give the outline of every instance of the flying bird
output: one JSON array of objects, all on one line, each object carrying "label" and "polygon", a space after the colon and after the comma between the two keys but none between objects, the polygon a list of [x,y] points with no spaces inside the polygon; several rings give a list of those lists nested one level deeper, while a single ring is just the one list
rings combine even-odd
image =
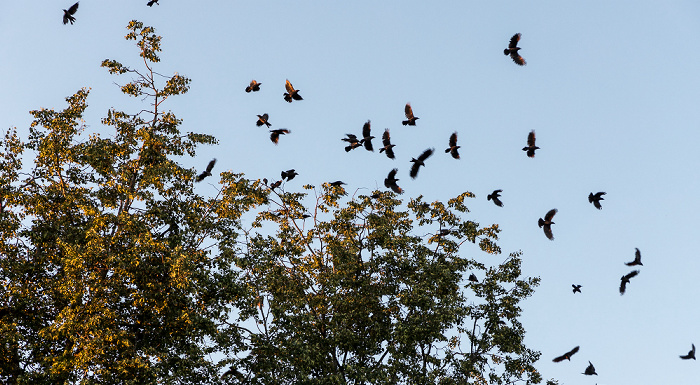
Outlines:
[{"label": "flying bird", "polygon": [[400,179],[395,178],[396,174],[399,170],[395,168],[391,171],[390,171],[387,177],[384,181],[385,187],[389,188],[393,191],[398,194],[402,194],[403,190],[398,186],[396,182]]},{"label": "flying bird", "polygon": [[342,181],[338,180],[339,181],[330,182],[329,185],[331,186],[338,187],[342,185],[346,185],[346,183]]},{"label": "flying bird", "polygon": [[258,116],[258,120],[255,125],[259,127],[265,125],[269,128],[271,125],[268,120],[269,119],[269,115],[266,113],[262,114],[264,115],[256,115]]},{"label": "flying bird", "polygon": [[405,104],[405,115],[407,119],[408,120],[401,121],[404,126],[408,125],[411,126],[415,126],[416,124],[416,120],[420,119],[419,118],[414,116],[410,103]]},{"label": "flying bird", "polygon": [[531,158],[535,158],[535,150],[539,149],[540,148],[535,145],[536,138],[535,137],[535,132],[533,129],[528,135],[527,142],[527,146],[523,148],[522,149],[522,150],[527,152],[527,156]]},{"label": "flying bird", "polygon": [[626,289],[626,285],[631,281],[629,280],[639,274],[639,270],[634,270],[626,275],[621,277],[621,282],[619,290],[621,295],[623,295],[624,294]]},{"label": "flying bird", "polygon": [[560,362],[566,359],[570,361],[571,357],[572,356],[579,351],[579,346],[577,346],[573,348],[573,349],[566,353],[553,359],[552,361],[555,362]]},{"label": "flying bird", "polygon": [[291,131],[287,129],[276,129],[274,130],[270,130],[271,134],[270,135],[270,139],[273,143],[277,145],[279,140],[280,135],[283,135],[291,133]]},{"label": "flying bird", "polygon": [[205,178],[212,175],[211,172],[217,160],[214,157],[208,164],[205,171],[198,175],[196,179],[196,183],[201,181]]},{"label": "flying bird", "polygon": [[76,19],[73,16],[76,12],[79,6],[79,2],[77,2],[71,6],[68,10],[64,9],[63,10],[64,13],[63,18],[63,23],[64,25],[70,22],[72,26]]},{"label": "flying bird", "polygon": [[453,132],[455,133],[452,133],[449,139],[449,148],[445,149],[445,153],[450,153],[453,158],[456,159],[460,159],[459,152],[458,154],[458,149],[461,147],[457,145],[457,132]]},{"label": "flying bird", "polygon": [[390,143],[390,133],[388,127],[384,132],[382,136],[382,141],[383,147],[379,150],[380,154],[382,152],[386,152],[387,157],[391,159],[395,159],[395,155],[392,148],[396,146]]},{"label": "flying bird", "polygon": [[625,263],[625,265],[630,266],[640,265],[644,266],[643,265],[641,261],[641,253],[639,249],[637,248],[635,248],[635,259],[631,262]]},{"label": "flying bird", "polygon": [[495,203],[494,204],[500,207],[504,207],[502,202],[499,198],[500,194],[503,190],[501,189],[497,189],[487,196],[487,200],[491,200]]},{"label": "flying bird", "polygon": [[150,0],[149,2],[148,0],[147,6],[152,7],[152,6],[154,3],[159,5],[158,1],[160,0]]},{"label": "flying bird", "polygon": [[256,92],[260,90],[260,87],[262,83],[260,83],[253,79],[250,83],[248,87],[246,87],[245,91],[248,93],[252,92]]},{"label": "flying bird", "polygon": [[692,345],[692,349],[689,351],[687,355],[681,356],[680,357],[680,358],[685,360],[690,359],[696,360],[696,358],[695,354],[696,350],[694,344],[690,344]]},{"label": "flying bird", "polygon": [[372,136],[371,135],[371,124],[369,119],[363,126],[363,130],[362,133],[363,137],[362,141],[366,150],[371,151],[373,151],[373,147],[371,141],[371,140],[376,137]]},{"label": "flying bird", "polygon": [[509,55],[515,63],[521,66],[526,65],[526,61],[521,57],[518,51],[522,48],[516,47],[521,37],[521,33],[517,33],[512,36],[509,43],[508,48],[504,49],[504,55],[508,56]]},{"label": "flying bird", "polygon": [[288,102],[290,103],[294,100],[303,100],[303,98],[298,94],[299,90],[296,90],[289,81],[290,80],[286,80],[286,82],[285,86],[287,91],[284,95],[284,99]]},{"label": "flying bird", "polygon": [[602,209],[602,205],[601,207],[600,201],[605,199],[601,196],[607,194],[604,192],[599,192],[595,194],[591,193],[590,193],[588,197],[589,202],[594,204],[593,205],[598,209]]},{"label": "flying bird", "polygon": [[[572,284],[574,294],[578,292],[579,293],[581,293],[580,287],[581,289],[582,285],[580,285]],[[554,362],[559,362],[557,361],[556,361]]]},{"label": "flying bird", "polygon": [[587,375],[598,375],[596,372],[594,367],[592,363],[589,360],[589,364],[588,366],[582,374]]},{"label": "flying bird", "polygon": [[411,178],[415,179],[417,177],[420,166],[425,166],[424,161],[428,158],[433,154],[434,149],[431,148],[424,151],[417,159],[413,158],[412,157],[411,162],[413,162],[413,164],[411,168],[410,173]]},{"label": "flying bird", "polygon": [[552,220],[554,216],[558,211],[557,209],[552,209],[546,213],[544,219],[539,218],[538,223],[539,227],[544,229],[545,234],[548,239],[552,240],[554,239],[551,227],[552,224],[556,224]]},{"label": "flying bird", "polygon": [[291,181],[296,175],[300,175],[294,170],[296,169],[289,169],[291,170],[283,171],[281,173],[281,178],[284,179],[282,180],[287,179],[287,181]]},{"label": "flying bird", "polygon": [[352,134],[346,134],[346,138],[342,138],[341,140],[345,142],[349,143],[349,145],[345,147],[345,151],[348,152],[354,149],[362,146],[362,144],[363,140],[358,139],[356,135]]}]

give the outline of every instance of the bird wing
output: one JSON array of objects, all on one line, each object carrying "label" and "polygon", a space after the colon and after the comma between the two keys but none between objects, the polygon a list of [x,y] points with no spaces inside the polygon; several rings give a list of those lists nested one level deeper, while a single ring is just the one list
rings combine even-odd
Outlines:
[{"label": "bird wing", "polygon": [[572,350],[567,353],[567,354],[569,357],[578,352],[580,348],[581,347],[577,346],[576,347],[572,349]]},{"label": "bird wing", "polygon": [[363,132],[362,130],[363,136],[365,138],[370,136],[371,134],[371,123],[369,119],[363,126]]},{"label": "bird wing", "polygon": [[528,146],[533,147],[531,146],[535,146],[535,142],[536,140],[535,136],[535,132],[533,129],[528,135],[527,142]]},{"label": "bird wing", "polygon": [[509,54],[514,62],[519,65],[522,66],[526,65],[526,62],[522,56],[520,56],[518,52],[516,52],[514,51]]},{"label": "bird wing", "polygon": [[492,199],[497,206],[502,207],[503,207],[503,204],[501,200],[496,196],[492,196]]},{"label": "bird wing", "polygon": [[452,133],[449,139],[449,146],[452,147],[456,146],[457,144],[457,132],[453,132],[455,133]]},{"label": "bird wing", "polygon": [[387,146],[391,144],[390,139],[390,132],[388,128],[386,128],[382,136],[382,140],[383,146]]},{"label": "bird wing", "polygon": [[553,240],[555,240],[554,239],[551,227],[550,225],[544,225],[543,228],[545,234],[548,239]]},{"label": "bird wing", "polygon": [[435,150],[431,148],[424,151],[418,158],[418,160],[422,162],[424,161],[432,155],[434,151]]},{"label": "bird wing", "polygon": [[641,262],[641,253],[639,249],[637,248],[635,248],[635,262]]},{"label": "bird wing", "polygon": [[395,159],[395,155],[393,151],[393,147],[388,147],[386,150],[386,154],[388,158],[393,159]]},{"label": "bird wing", "polygon": [[544,218],[547,222],[551,221],[556,213],[559,211],[555,208],[547,212]]},{"label": "bird wing", "polygon": [[602,208],[601,204],[599,200],[594,200],[593,203],[595,208],[600,209],[598,210],[602,209]]},{"label": "bird wing", "polygon": [[519,41],[521,37],[521,33],[517,33],[511,37],[508,48],[509,47],[510,49],[515,48],[516,48]]},{"label": "bird wing", "polygon": [[639,274],[639,270],[635,270],[627,274],[624,278],[627,280],[628,280],[638,275]]},{"label": "bird wing", "polygon": [[291,83],[290,83],[288,79],[286,81],[285,87],[287,91],[290,95],[291,97],[291,95],[295,90]]},{"label": "bird wing", "polygon": [[407,103],[405,107],[405,115],[408,120],[413,119],[414,115],[410,103]]},{"label": "bird wing", "polygon": [[554,362],[560,362],[566,359],[567,358],[566,354],[564,355],[562,355],[557,357],[552,360]]},{"label": "bird wing", "polygon": [[206,170],[207,173],[210,173],[212,170],[217,160],[218,159],[214,158],[208,164]]},{"label": "bird wing", "polygon": [[411,178],[415,178],[417,177],[420,165],[419,163],[415,162],[412,165],[410,172],[410,174]]},{"label": "bird wing", "polygon": [[270,135],[270,139],[273,143],[278,144],[280,133],[277,131],[279,130],[270,130],[271,134]]},{"label": "bird wing", "polygon": [[626,283],[629,282],[623,279],[622,278],[620,286],[619,291],[621,295],[625,293],[626,287]]},{"label": "bird wing", "polygon": [[74,14],[75,14],[79,6],[79,2],[77,2],[73,5],[67,10],[69,14],[73,15]]}]

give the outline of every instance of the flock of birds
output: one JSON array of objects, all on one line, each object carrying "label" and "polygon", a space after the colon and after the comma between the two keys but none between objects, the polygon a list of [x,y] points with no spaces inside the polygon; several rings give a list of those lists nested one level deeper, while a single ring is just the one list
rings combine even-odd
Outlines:
[{"label": "flock of birds", "polygon": [[[376,138],[371,133],[371,123],[369,120],[363,125],[361,138],[354,134],[347,134],[341,141],[346,142],[345,151],[349,152],[357,148],[363,147],[368,151],[375,151],[371,140]],[[517,33],[511,37],[508,46],[504,51],[504,55],[509,56],[517,65],[522,66],[526,65],[525,59],[519,54],[520,48],[518,44],[521,38],[521,34]],[[414,180],[418,175],[421,166],[425,167],[425,161],[433,155],[435,148],[428,148],[417,157],[410,160],[412,164],[409,174]],[[550,241],[554,239],[552,229],[553,219],[558,210],[553,208],[547,212],[544,217],[538,219],[538,226],[543,229],[545,235]],[[386,128],[382,135],[382,145],[378,153],[383,153],[390,159],[395,159],[394,146],[391,142],[390,130]],[[396,177],[398,170],[394,167],[388,174],[384,181],[384,186],[401,195],[404,190],[396,183],[400,180]],[[284,100],[290,103],[303,100],[298,89],[294,88],[290,81],[286,80],[285,87],[286,91],[283,95]],[[457,132],[453,132],[449,138],[448,147],[443,151],[455,159],[460,159]],[[529,158],[534,158],[537,149],[535,131],[528,132],[526,144],[522,149]],[[411,104],[407,103],[404,108],[404,114],[407,119],[402,121],[403,126],[416,126],[416,121],[421,119],[414,114]],[[293,169],[281,172],[281,180],[269,184],[271,190],[280,187],[283,181],[291,181],[298,173]],[[75,19],[74,14],[78,11],[79,1],[64,11],[63,24],[74,23]],[[634,270],[621,277],[619,291],[622,296],[631,279],[639,274],[640,270]],[[279,142],[280,136],[290,134],[291,130],[284,128],[270,130],[270,139],[276,146]],[[590,193],[588,197],[589,203],[593,204],[596,209],[602,209],[600,201],[604,200],[605,192]],[[208,164],[205,170],[196,177],[196,182],[200,182],[211,175],[217,159],[212,159]],[[554,362],[570,361],[572,356],[579,351],[581,347],[577,346],[571,350],[553,359]],[[503,202],[499,199],[503,190],[497,189],[487,196],[487,200],[491,201],[499,207],[503,207]],[[269,115],[265,113],[257,116],[256,126],[270,128]],[[252,80],[245,89],[247,93],[260,91],[262,83]],[[628,266],[642,266],[640,249],[636,248],[634,261],[625,263]],[[696,350],[695,345],[691,343],[691,350],[686,354],[679,357],[684,360],[692,359],[696,360],[695,354]],[[587,375],[597,375],[594,365],[588,360],[588,365],[582,374]],[[581,293],[582,285],[572,284],[573,293]],[[345,185],[341,180],[328,183],[332,186]],[[478,283],[477,277],[472,273],[467,280]],[[157,5],[159,0],[148,0],[147,6]],[[264,183],[268,184],[268,179],[263,179]]]}]

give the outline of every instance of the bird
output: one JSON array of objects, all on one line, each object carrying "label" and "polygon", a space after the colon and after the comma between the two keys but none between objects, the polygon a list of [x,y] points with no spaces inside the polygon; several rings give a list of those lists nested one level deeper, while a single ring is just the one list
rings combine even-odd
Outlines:
[{"label": "bird", "polygon": [[572,284],[573,290],[574,295],[576,292],[581,293],[580,287],[581,289],[582,285],[580,285]]},{"label": "bird", "polygon": [[448,235],[452,232],[448,229],[441,229],[438,234],[435,234],[439,237],[443,237]]},{"label": "bird", "polygon": [[573,348],[573,349],[566,353],[553,359],[552,361],[555,362],[560,362],[566,359],[570,361],[571,357],[572,356],[579,351],[579,346],[577,346]]},{"label": "bird", "polygon": [[417,177],[420,166],[425,166],[424,161],[431,156],[434,150],[434,149],[431,148],[424,151],[417,159],[413,158],[412,157],[411,162],[413,162],[413,164],[411,168],[410,173],[411,178],[415,179]]},{"label": "bird", "polygon": [[291,131],[287,129],[276,129],[274,130],[270,130],[271,134],[270,135],[270,139],[273,143],[277,145],[279,140],[280,135],[283,135],[291,133]]},{"label": "bird", "polygon": [[346,138],[342,138],[341,140],[345,142],[349,143],[349,145],[345,147],[345,151],[348,152],[354,149],[362,146],[363,140],[358,139],[356,135],[352,134],[346,134]]},{"label": "bird", "polygon": [[398,194],[402,194],[403,190],[395,183],[400,179],[396,179],[395,177],[399,169],[395,168],[389,172],[389,173],[387,177],[384,181],[385,187],[389,188],[393,191]]},{"label": "bird", "polygon": [[381,152],[385,152],[388,158],[393,159],[395,159],[395,155],[392,148],[396,146],[390,143],[390,132],[388,128],[386,128],[382,136],[382,143],[383,147],[378,151]]},{"label": "bird", "polygon": [[619,290],[622,296],[625,292],[627,283],[629,283],[631,278],[632,278],[639,274],[639,270],[635,270],[621,277],[621,282]]},{"label": "bird", "polygon": [[64,14],[63,17],[63,23],[64,25],[68,23],[69,21],[72,25],[75,21],[75,17],[72,16],[76,13],[76,12],[79,6],[79,2],[74,3],[71,7],[67,9],[69,10],[63,9]]},{"label": "bird", "polygon": [[696,360],[695,353],[696,350],[694,344],[690,344],[692,345],[692,349],[689,351],[687,355],[681,356],[680,357],[680,358],[685,360],[690,359]]},{"label": "bird", "polygon": [[517,33],[512,36],[509,43],[508,48],[504,49],[504,55],[508,56],[509,55],[515,63],[521,66],[526,65],[526,61],[521,57],[518,51],[522,48],[516,47],[521,37],[521,33]]},{"label": "bird", "polygon": [[284,95],[284,99],[288,102],[290,103],[294,100],[303,100],[303,98],[298,94],[299,90],[296,90],[289,81],[290,80],[286,80],[286,82],[285,87],[287,91]]},{"label": "bird", "polygon": [[342,181],[338,180],[339,181],[330,182],[329,185],[332,186],[337,187],[342,185],[346,185],[346,183]]},{"label": "bird", "polygon": [[607,194],[604,192],[599,192],[595,194],[591,193],[590,193],[588,197],[588,201],[594,205],[598,210],[602,209],[602,207],[600,203],[600,201],[605,199],[601,196]]},{"label": "bird", "polygon": [[154,3],[159,5],[158,1],[160,0],[150,0],[149,2],[148,0],[147,6],[152,7],[152,6]]},{"label": "bird", "polygon": [[196,179],[196,183],[201,181],[205,178],[212,175],[211,172],[217,160],[214,157],[208,164],[205,171],[198,175]]},{"label": "bird", "polygon": [[256,123],[256,126],[261,127],[259,126],[266,125],[268,128],[272,125],[268,122],[269,116],[267,113],[262,114],[264,115],[257,115],[259,119],[258,120]]},{"label": "bird", "polygon": [[531,158],[535,158],[535,150],[539,149],[540,148],[535,145],[536,138],[535,137],[535,132],[533,129],[528,135],[527,142],[528,146],[524,147],[523,148],[522,150],[527,152],[527,156]]},{"label": "bird", "polygon": [[452,133],[449,139],[449,148],[445,149],[445,153],[450,153],[453,158],[456,159],[460,159],[460,154],[459,156],[458,149],[461,147],[457,145],[457,132],[453,132],[455,133]]},{"label": "bird", "polygon": [[639,265],[643,266],[642,262],[641,261],[641,253],[639,249],[637,248],[635,248],[635,259],[631,262],[624,263],[626,264],[624,265],[631,266]]},{"label": "bird", "polygon": [[478,279],[474,273],[470,273],[470,274],[468,278],[468,279],[470,282],[474,282],[478,283]]},{"label": "bird", "polygon": [[262,83],[260,83],[253,79],[250,83],[248,87],[245,88],[245,91],[248,93],[252,92],[256,92],[260,90],[260,87]]},{"label": "bird", "polygon": [[414,116],[410,103],[405,104],[405,115],[407,119],[407,120],[402,121],[402,123],[405,127],[406,125],[415,126],[416,124],[416,120],[420,119],[419,118]]},{"label": "bird", "polygon": [[270,186],[270,187],[273,191],[274,189],[280,187],[282,183],[282,180],[278,180],[280,181],[273,182]]},{"label": "bird", "polygon": [[362,133],[363,137],[362,141],[366,150],[371,151],[373,151],[373,147],[371,141],[371,140],[376,137],[372,136],[371,135],[371,123],[369,119],[363,126],[363,128]]},{"label": "bird", "polygon": [[291,181],[296,175],[300,175],[294,170],[296,169],[289,169],[291,170],[283,171],[281,173],[281,178],[284,179],[282,180],[287,179],[287,181]]},{"label": "bird", "polygon": [[500,193],[504,190],[500,189],[497,189],[487,196],[487,200],[492,200],[496,206],[497,205],[499,207],[503,207],[503,202],[499,199],[500,195]]},{"label": "bird", "polygon": [[587,375],[598,375],[596,372],[594,367],[592,363],[589,360],[589,364],[588,366],[582,374]]},{"label": "bird", "polygon": [[544,229],[545,234],[548,239],[552,240],[554,239],[551,227],[552,224],[556,224],[552,220],[554,216],[558,211],[556,208],[547,212],[544,218],[545,219],[539,218],[538,223],[539,227]]}]

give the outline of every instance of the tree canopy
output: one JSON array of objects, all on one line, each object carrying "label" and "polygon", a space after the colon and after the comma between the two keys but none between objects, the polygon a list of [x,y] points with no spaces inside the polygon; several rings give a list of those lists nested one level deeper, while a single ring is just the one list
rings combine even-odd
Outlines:
[{"label": "tree canopy", "polygon": [[204,133],[181,133],[179,119],[162,105],[169,97],[187,93],[190,80],[178,74],[168,77],[155,72],[161,39],[152,28],[132,20],[125,39],[135,41],[143,62],[139,70],[108,59],[101,63],[111,74],[131,78],[120,88],[124,94],[149,101],[149,107],[133,114],[111,108],[101,122],[115,131],[109,138],[85,131],[83,118],[90,90],[82,89],[66,99],[67,107],[60,111],[45,109],[30,111],[34,118],[24,143],[14,128],[7,131],[1,141],[0,176],[0,381],[21,384],[195,384],[241,383],[250,384],[485,384],[538,383],[543,380],[533,365],[540,354],[524,346],[520,302],[532,294],[540,279],[521,277],[519,251],[499,260],[498,225],[482,226],[467,219],[469,191],[444,202],[425,202],[421,196],[403,200],[389,190],[349,196],[343,187],[326,184],[291,191],[231,171],[211,174],[218,179],[215,196],[202,196],[193,189],[198,172],[179,163],[196,156],[198,145],[216,145],[217,139]]}]

